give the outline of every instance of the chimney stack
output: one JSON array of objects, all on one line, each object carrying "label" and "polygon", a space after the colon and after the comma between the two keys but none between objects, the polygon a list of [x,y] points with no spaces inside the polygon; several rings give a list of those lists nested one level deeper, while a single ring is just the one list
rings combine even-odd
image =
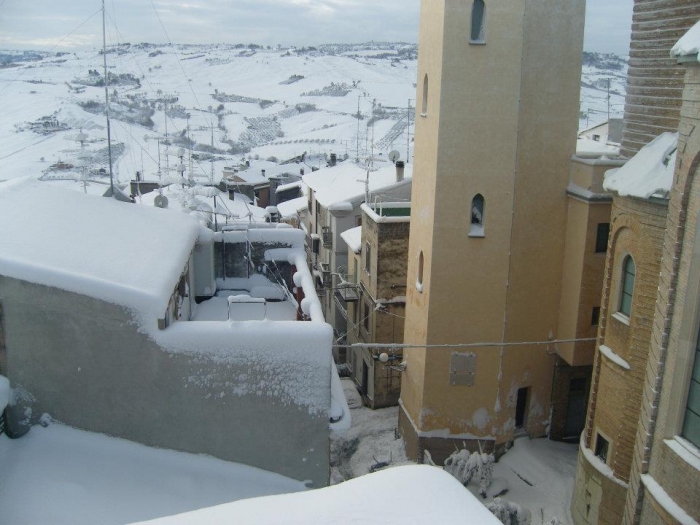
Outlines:
[{"label": "chimney stack", "polygon": [[263,169],[261,170],[262,174],[262,177],[265,178],[265,173],[266,173],[265,169]]},{"label": "chimney stack", "polygon": [[404,180],[404,168],[405,166],[404,161],[397,161],[396,164],[396,182],[400,182]]},{"label": "chimney stack", "polygon": [[336,153],[331,153],[330,156],[330,166],[335,166],[337,162],[337,157]]}]

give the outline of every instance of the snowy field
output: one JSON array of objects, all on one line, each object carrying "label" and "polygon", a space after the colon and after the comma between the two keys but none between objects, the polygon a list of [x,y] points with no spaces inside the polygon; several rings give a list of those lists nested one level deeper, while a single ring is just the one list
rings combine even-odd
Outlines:
[{"label": "snowy field", "polygon": [[[280,163],[307,153],[307,168],[324,166],[329,153],[363,158],[371,152],[385,156],[393,149],[412,160],[417,48],[414,44],[375,43],[346,46],[321,46],[317,49],[250,49],[225,45],[117,45],[108,51],[111,128],[115,177],[122,186],[140,172],[149,180],[176,181],[176,166],[183,162],[189,175],[200,181],[219,180],[224,167],[248,159],[254,172],[265,168],[269,177]],[[65,185],[80,191],[104,192],[108,168],[102,58],[99,52],[21,54],[0,51],[0,103],[4,109],[0,128],[0,158],[7,167],[0,180],[28,176]],[[612,117],[622,115],[627,65],[619,57],[588,54],[582,72],[581,129],[607,119],[608,106]],[[91,181],[88,189],[81,181]]]}]

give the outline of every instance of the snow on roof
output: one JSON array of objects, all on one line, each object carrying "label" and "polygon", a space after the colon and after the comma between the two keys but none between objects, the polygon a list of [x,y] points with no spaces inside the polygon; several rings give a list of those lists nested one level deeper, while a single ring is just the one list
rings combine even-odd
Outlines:
[{"label": "snow on roof", "polygon": [[[365,185],[364,181],[367,175],[367,167],[347,161],[333,167],[325,168],[304,176],[303,180],[306,185],[315,191],[316,200],[323,206],[328,207],[336,203],[344,201],[351,202],[361,200],[365,194]],[[400,182],[396,182],[396,167],[391,163],[377,163],[381,166],[378,170],[369,172],[369,189],[370,193],[385,191],[410,184],[412,175],[412,165],[405,166],[404,179]]]},{"label": "snow on roof", "polygon": [[676,153],[678,138],[678,133],[665,132],[660,135],[642,149],[621,168],[610,170],[606,172],[603,186],[605,190],[617,192],[621,196],[627,196],[643,198],[657,197],[666,198],[672,186],[676,159]]},{"label": "snow on roof", "polygon": [[[0,434],[0,450],[3,478],[12,482],[3,483],[0,492],[0,507],[3,511],[3,523],[61,523],[74,525],[131,523],[248,498],[274,495],[307,490],[302,482],[253,467],[221,460],[210,456],[149,447],[127,440],[75,429],[54,422],[45,428],[37,424],[20,441]],[[52,497],[41,487],[53,487],[56,491]],[[37,497],[40,492],[46,497]]]},{"label": "snow on roof", "polygon": [[[670,53],[673,58],[692,55],[697,55],[700,51],[700,20],[673,46]],[[697,59],[700,60],[700,55]]]},{"label": "snow on roof", "polygon": [[308,205],[308,201],[307,197],[303,196],[294,199],[277,204],[277,208],[279,213],[281,217],[286,218],[291,217],[295,217],[301,212],[307,209]]},{"label": "snow on roof", "polygon": [[275,193],[279,193],[297,188],[301,188],[302,184],[302,180],[298,180],[296,181],[280,185],[276,188]]},{"label": "snow on roof", "polygon": [[620,152],[620,147],[609,145],[604,142],[598,141],[583,137],[577,139],[576,155],[599,155],[618,156]]},{"label": "snow on roof", "polygon": [[347,244],[354,253],[361,253],[361,232],[362,228],[361,226],[357,226],[341,233],[341,237]]},{"label": "snow on roof", "polygon": [[211,523],[253,523],[257,525],[277,524],[283,522],[289,525],[322,525],[342,523],[381,523],[386,525],[416,523],[500,525],[500,521],[474,496],[449,474],[436,467],[417,465],[398,467],[359,477],[334,486],[312,491],[244,500],[150,521],[148,525],[189,525]]},{"label": "snow on roof", "polygon": [[200,230],[198,222],[188,215],[168,212],[154,207],[138,206],[58,188],[33,179],[15,179],[0,185],[0,275],[58,288],[128,307],[155,318],[162,316],[171,295],[186,265]]}]

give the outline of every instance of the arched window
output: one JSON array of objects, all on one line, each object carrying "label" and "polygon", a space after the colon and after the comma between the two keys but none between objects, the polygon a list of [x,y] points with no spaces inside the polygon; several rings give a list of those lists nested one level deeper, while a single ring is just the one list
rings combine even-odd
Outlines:
[{"label": "arched window", "polygon": [[483,197],[481,194],[477,194],[472,200],[470,214],[470,236],[484,236],[484,220],[485,202]]},{"label": "arched window", "polygon": [[471,42],[484,42],[485,40],[484,22],[485,14],[485,5],[484,0],[474,0],[472,8],[471,31]]},{"label": "arched window", "polygon": [[631,313],[633,293],[634,289],[636,270],[635,264],[631,256],[627,255],[623,261],[621,283],[621,291],[620,296],[619,311],[629,317]]},{"label": "arched window", "polygon": [[422,250],[419,254],[418,267],[418,274],[417,276],[416,287],[420,293],[423,289],[424,260],[424,256]]},{"label": "arched window", "polygon": [[422,107],[421,115],[426,117],[428,109],[428,94],[429,86],[428,75],[426,74],[424,78],[423,88]]}]

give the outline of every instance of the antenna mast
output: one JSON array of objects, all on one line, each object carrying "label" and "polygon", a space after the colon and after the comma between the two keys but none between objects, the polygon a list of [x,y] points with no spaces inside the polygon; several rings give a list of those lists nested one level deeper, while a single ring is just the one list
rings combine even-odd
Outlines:
[{"label": "antenna mast", "polygon": [[105,96],[105,113],[107,125],[108,156],[109,160],[110,192],[112,197],[114,197],[113,164],[112,158],[111,139],[109,104],[108,87],[108,79],[106,53],[106,33],[105,10],[105,2],[102,0],[102,11],[103,33],[103,58],[104,74]]}]

